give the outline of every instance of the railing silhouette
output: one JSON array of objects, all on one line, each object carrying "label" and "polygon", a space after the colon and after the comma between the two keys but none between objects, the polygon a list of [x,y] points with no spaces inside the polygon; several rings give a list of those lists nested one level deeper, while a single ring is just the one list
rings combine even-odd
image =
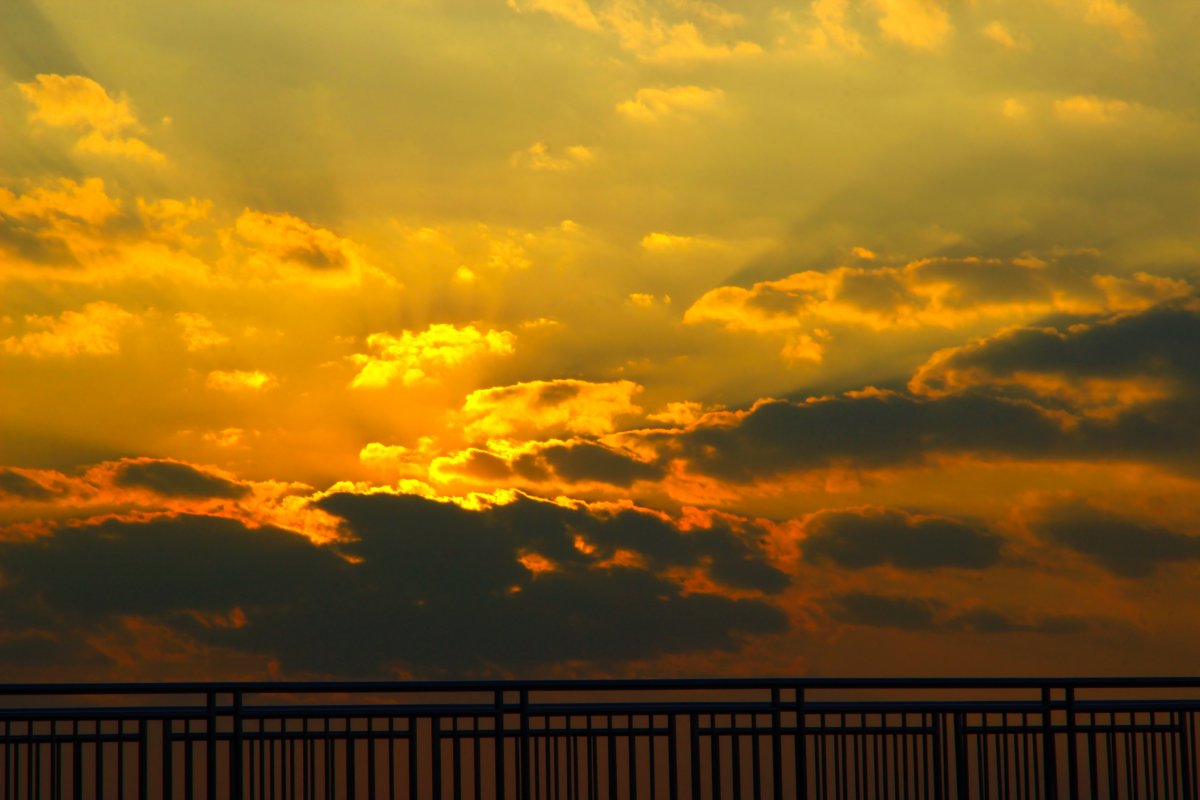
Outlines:
[{"label": "railing silhouette", "polygon": [[0,798],[121,798],[356,800],[360,798],[485,799],[723,798],[912,798],[942,800],[969,798],[1197,798],[1197,715],[1200,711],[1200,678],[1141,679],[799,679],[333,683],[237,683],[0,685]]}]

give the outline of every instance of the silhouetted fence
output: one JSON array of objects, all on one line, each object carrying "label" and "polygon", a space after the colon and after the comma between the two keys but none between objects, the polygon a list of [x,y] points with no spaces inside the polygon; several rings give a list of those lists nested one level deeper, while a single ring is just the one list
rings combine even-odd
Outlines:
[{"label": "silhouetted fence", "polygon": [[0,686],[0,798],[28,798],[341,799],[376,798],[483,799],[724,798],[935,798],[1153,798],[1193,800],[1198,789],[1196,731],[1200,700],[1199,679],[694,680],[493,682],[135,684]]}]

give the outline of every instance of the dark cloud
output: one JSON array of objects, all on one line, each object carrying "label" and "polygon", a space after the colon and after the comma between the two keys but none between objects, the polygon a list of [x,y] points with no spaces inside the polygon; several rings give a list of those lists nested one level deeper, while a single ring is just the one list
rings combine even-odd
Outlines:
[{"label": "dark cloud", "polygon": [[926,374],[925,379],[934,389],[946,388],[937,379],[949,371],[977,369],[991,376],[1008,377],[1027,373],[1059,374],[1074,378],[1164,378],[1193,390],[1200,385],[1200,313],[1193,303],[1171,303],[1155,307],[1141,313],[1121,316],[1062,332],[1051,328],[1021,328],[1003,332],[980,343],[959,348],[949,357],[938,363],[938,369]]},{"label": "dark cloud", "polygon": [[[690,470],[736,483],[751,483],[791,472],[834,467],[877,468],[920,464],[933,455],[954,453],[1039,460],[1100,458],[1155,461],[1187,472],[1198,469],[1195,453],[1200,444],[1200,416],[1195,413],[1200,387],[1200,310],[1191,301],[1168,304],[1063,331],[1027,329],[1004,333],[933,361],[914,378],[915,391],[867,391],[803,401],[762,401],[735,423],[629,434],[657,447],[662,465],[682,457]],[[1127,380],[1135,391],[1142,380],[1155,379],[1164,391],[1132,402],[1100,400],[1108,413],[1098,414],[1087,396],[1089,377]],[[986,376],[1038,374],[1062,376],[1058,384],[997,383]],[[952,370],[958,381],[945,380]]]},{"label": "dark cloud", "polygon": [[567,444],[555,444],[539,449],[539,456],[563,480],[574,483],[595,481],[628,488],[636,480],[655,480],[663,478],[664,472],[662,466],[636,460],[629,455],[597,443],[580,441]]},{"label": "dark cloud", "polygon": [[1082,501],[1055,504],[1045,509],[1031,524],[1032,531],[1044,540],[1083,554],[1111,573],[1130,578],[1140,578],[1150,576],[1160,565],[1200,559],[1200,537],[1185,534],[1151,523],[1137,521],[1097,509]]},{"label": "dark cloud", "polygon": [[997,610],[985,607],[977,607],[962,611],[952,611],[947,603],[935,598],[880,595],[868,592],[851,592],[828,598],[826,607],[832,618],[839,622],[856,625],[907,630],[925,630],[962,631],[993,634],[1020,633],[1065,634],[1086,630],[1089,626],[1087,621],[1077,617],[1050,615],[1029,620],[1014,617]]},{"label": "dark cloud", "polygon": [[[704,570],[716,582],[732,588],[777,592],[788,578],[767,563],[757,542],[763,531],[721,526],[684,532],[654,513],[629,509],[609,514],[523,498],[511,504],[476,512],[412,496],[335,494],[319,501],[320,508],[343,519],[347,539],[333,545],[317,545],[302,536],[268,526],[252,529],[230,519],[193,515],[143,522],[112,519],[93,525],[63,527],[35,540],[0,543],[0,601],[7,627],[58,642],[130,617],[143,618],[226,652],[252,653],[277,658],[286,670],[350,676],[387,675],[395,666],[426,675],[496,673],[567,662],[607,664],[674,653],[736,648],[746,635],[786,631],[786,615],[767,601],[688,592],[663,573],[674,566]],[[534,571],[521,560],[534,552],[554,565],[552,571]],[[633,562],[611,560],[622,549],[637,554]]]},{"label": "dark cloud", "polygon": [[460,462],[441,468],[466,476],[487,481],[504,482],[516,478],[535,483],[549,482],[556,479],[568,483],[600,483],[627,488],[637,481],[657,481],[665,475],[665,468],[660,464],[638,460],[628,453],[597,442],[579,439],[574,441],[537,444],[530,451],[522,453],[509,461],[485,450],[473,449],[465,451],[465,457]]},{"label": "dark cloud", "polygon": [[209,498],[238,499],[249,493],[248,487],[179,462],[146,460],[142,461],[126,461],[119,464],[114,477],[114,485],[127,488],[132,487],[149,489],[164,496],[198,499]]},{"label": "dark cloud", "polygon": [[74,51],[33,0],[6,0],[0,7],[0,68],[11,76],[21,80],[31,80],[37,73],[86,74]]},{"label": "dark cloud", "polygon": [[891,596],[859,592],[851,592],[831,598],[828,609],[835,620],[849,624],[907,629],[932,629],[935,625],[935,617],[944,607],[944,603],[931,599]]},{"label": "dark cloud", "polygon": [[1002,557],[1001,538],[984,528],[949,518],[912,516],[898,510],[875,510],[871,511],[831,511],[817,514],[808,522],[803,548],[805,559],[815,563],[830,562],[845,568],[858,569],[885,564],[915,570],[948,567],[979,569],[998,564]]},{"label": "dark cloud", "polygon": [[25,500],[42,501],[52,498],[54,493],[41,484],[24,475],[11,470],[0,468],[0,495],[7,495]]}]

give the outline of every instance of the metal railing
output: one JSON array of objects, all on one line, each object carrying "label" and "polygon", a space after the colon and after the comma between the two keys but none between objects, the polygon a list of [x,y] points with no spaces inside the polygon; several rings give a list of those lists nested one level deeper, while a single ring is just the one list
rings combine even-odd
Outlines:
[{"label": "metal railing", "polygon": [[1197,798],[1197,716],[1200,711],[1200,678],[1132,679],[809,679],[336,683],[233,683],[0,685],[0,798],[120,798],[341,799],[376,798],[466,799],[735,798],[955,798],[1181,798]]}]

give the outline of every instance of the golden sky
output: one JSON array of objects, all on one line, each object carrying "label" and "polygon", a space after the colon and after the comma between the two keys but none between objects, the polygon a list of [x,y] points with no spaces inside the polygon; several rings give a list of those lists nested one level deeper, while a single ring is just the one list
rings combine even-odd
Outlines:
[{"label": "golden sky", "polygon": [[1200,67],[1195,4],[1181,0],[470,0],[198,0],[186,3],[7,0],[0,9],[0,671],[14,678],[127,678],[1194,673],[1200,611]]}]

